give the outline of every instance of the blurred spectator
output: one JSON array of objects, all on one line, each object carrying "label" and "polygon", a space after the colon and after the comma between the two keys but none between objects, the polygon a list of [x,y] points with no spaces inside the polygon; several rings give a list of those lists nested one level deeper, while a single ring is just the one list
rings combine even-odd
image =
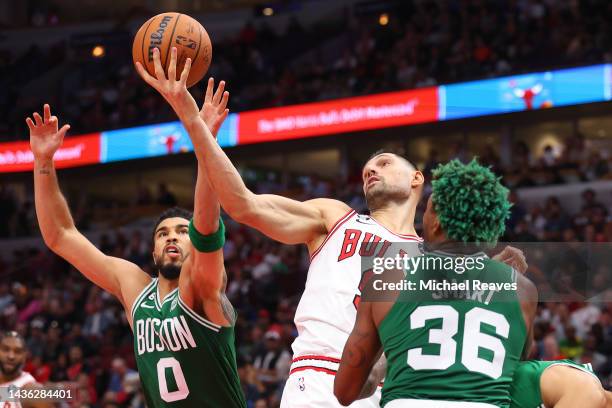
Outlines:
[{"label": "blurred spectator", "polygon": [[242,386],[243,392],[248,406],[252,406],[266,394],[266,386],[258,379],[257,371],[252,364],[243,363],[239,363],[238,368],[238,372]]},{"label": "blurred spectator", "polygon": [[129,246],[126,251],[125,256],[126,259],[138,265],[143,265],[147,263],[150,258],[150,254],[146,253],[147,246],[143,240],[143,233],[139,230],[135,230],[132,234],[130,241]]},{"label": "blurred spectator", "polygon": [[108,385],[107,391],[113,392],[117,396],[117,400],[122,402],[127,399],[129,392],[127,392],[125,388],[127,379],[128,380],[138,372],[127,367],[125,360],[119,357],[112,360],[111,373]]},{"label": "blurred spectator", "polygon": [[86,362],[83,359],[83,354],[82,350],[80,346],[75,345],[70,347],[68,357],[69,365],[67,369],[67,373],[68,379],[72,381],[76,381],[78,376],[83,373],[86,374],[88,369]]},{"label": "blurred spectator", "polygon": [[543,166],[546,167],[551,167],[555,166],[557,162],[557,158],[553,148],[551,145],[547,145],[546,147],[545,145],[544,151],[540,160],[541,160]]},{"label": "blurred spectator", "polygon": [[585,303],[579,308],[572,312],[570,319],[571,322],[576,331],[576,336],[580,338],[585,338],[593,325],[598,322],[601,311],[598,307],[593,304],[589,303]]},{"label": "blurred spectator", "polygon": [[560,353],[559,346],[557,341],[553,334],[549,334],[544,337],[542,344],[542,349],[543,351],[540,357],[541,359],[546,361],[551,360],[555,360],[564,359],[567,357]]},{"label": "blurred spectator", "polygon": [[561,238],[561,233],[569,224],[568,218],[564,213],[557,197],[550,197],[547,201],[545,210],[546,216],[546,222],[544,227],[546,239],[549,241],[559,241]]},{"label": "blurred spectator", "polygon": [[281,341],[281,337],[278,329],[270,329],[264,334],[265,344],[265,349],[256,355],[254,359],[253,365],[257,371],[258,380],[265,386],[267,396],[276,393],[281,392],[285,381],[289,374],[289,368],[291,364],[291,355],[284,347]]},{"label": "blurred spectator", "polygon": [[570,359],[574,359],[583,354],[583,347],[581,339],[578,338],[576,334],[576,329],[571,325],[567,325],[565,328],[565,334],[564,338],[559,343],[559,349],[561,353]]},{"label": "blurred spectator", "polygon": [[138,194],[136,198],[136,204],[139,205],[148,205],[153,203],[153,199],[150,190],[145,186],[141,186],[138,191]]},{"label": "blurred spectator", "polygon": [[78,396],[82,404],[95,405],[98,399],[97,392],[95,388],[91,383],[90,378],[87,374],[82,372],[77,375],[76,382],[78,389]]},{"label": "blurred spectator", "polygon": [[177,205],[177,201],[175,196],[169,191],[165,183],[160,183],[158,186],[157,200],[157,204],[163,205],[168,207],[172,207]]},{"label": "blurred spectator", "polygon": [[96,294],[86,305],[87,315],[84,326],[83,331],[86,336],[95,337],[100,337],[108,328],[108,327],[116,322],[112,309],[104,308],[102,297]]}]

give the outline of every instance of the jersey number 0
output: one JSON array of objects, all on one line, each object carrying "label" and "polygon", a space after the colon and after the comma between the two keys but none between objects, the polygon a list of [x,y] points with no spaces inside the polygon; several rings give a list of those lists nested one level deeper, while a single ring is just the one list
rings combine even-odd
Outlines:
[{"label": "jersey number 0", "polygon": [[[157,364],[157,369],[159,388],[161,398],[166,402],[173,402],[185,399],[189,394],[189,390],[181,367],[179,361],[172,357],[166,357],[159,360]],[[169,392],[166,377],[166,369],[171,369],[176,382],[177,390]]]}]

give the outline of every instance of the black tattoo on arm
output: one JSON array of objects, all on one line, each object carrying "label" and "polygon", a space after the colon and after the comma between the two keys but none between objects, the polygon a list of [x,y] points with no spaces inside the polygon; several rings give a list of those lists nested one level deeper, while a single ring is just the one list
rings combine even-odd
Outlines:
[{"label": "black tattoo on arm", "polygon": [[228,321],[231,325],[234,325],[236,321],[237,317],[236,312],[232,305],[230,301],[227,297],[225,293],[222,293],[220,297],[221,305],[224,316]]},{"label": "black tattoo on arm", "polygon": [[[356,339],[354,343],[347,344],[346,353],[346,357],[347,357],[346,361],[349,366],[354,367],[359,367],[363,365],[365,361],[365,355],[364,351],[359,344],[360,339]],[[363,334],[356,332],[355,337],[360,336],[358,337],[363,337]]]},{"label": "black tattoo on arm", "polygon": [[223,268],[223,278],[222,282],[221,293],[225,293],[226,291],[228,279],[227,278],[227,274],[225,268]]},{"label": "black tattoo on arm", "polygon": [[226,294],[227,282],[228,282],[227,275],[225,268],[223,268],[223,278],[221,290],[221,306],[225,317],[233,326],[235,323],[237,318],[237,314]]}]

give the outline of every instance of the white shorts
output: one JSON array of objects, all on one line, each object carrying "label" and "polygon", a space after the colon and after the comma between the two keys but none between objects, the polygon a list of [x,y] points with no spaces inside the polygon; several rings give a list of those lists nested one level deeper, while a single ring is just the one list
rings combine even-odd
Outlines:
[{"label": "white shorts", "polygon": [[411,399],[399,399],[391,401],[385,405],[385,408],[498,408],[494,405],[483,403],[462,402],[454,401],[419,400]]},{"label": "white shorts", "polygon": [[[289,376],[285,385],[280,406],[282,408],[340,408],[344,407],[336,400],[333,390],[335,376],[327,373],[308,369],[295,372]],[[381,389],[379,386],[376,392],[369,398],[356,401],[349,406],[351,408],[380,408]]]}]

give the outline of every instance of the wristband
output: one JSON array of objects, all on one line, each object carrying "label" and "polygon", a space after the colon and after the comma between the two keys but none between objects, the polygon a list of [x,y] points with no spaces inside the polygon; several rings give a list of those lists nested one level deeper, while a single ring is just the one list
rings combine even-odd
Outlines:
[{"label": "wristband", "polygon": [[221,218],[219,218],[219,227],[217,231],[211,234],[204,235],[197,231],[193,223],[193,219],[190,220],[189,227],[189,237],[194,248],[200,252],[214,252],[222,248],[225,242],[225,227]]}]

